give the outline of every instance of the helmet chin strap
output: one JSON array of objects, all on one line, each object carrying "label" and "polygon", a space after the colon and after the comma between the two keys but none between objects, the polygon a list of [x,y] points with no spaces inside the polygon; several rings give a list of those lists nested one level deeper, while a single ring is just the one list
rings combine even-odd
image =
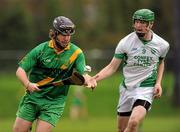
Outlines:
[{"label": "helmet chin strap", "polygon": [[136,33],[139,38],[143,38],[145,35],[145,33],[141,33],[137,32]]},{"label": "helmet chin strap", "polygon": [[133,26],[135,25],[131,26],[135,29],[134,30],[139,38],[143,38],[145,35],[145,33],[140,32],[136,31],[135,27]]},{"label": "helmet chin strap", "polygon": [[56,47],[62,50],[66,48],[64,47],[63,47],[57,38],[56,36],[55,41],[55,43]]}]

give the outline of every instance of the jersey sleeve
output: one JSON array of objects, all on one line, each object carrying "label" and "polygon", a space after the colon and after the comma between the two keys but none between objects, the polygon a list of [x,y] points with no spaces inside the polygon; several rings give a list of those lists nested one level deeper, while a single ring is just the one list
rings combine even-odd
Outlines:
[{"label": "jersey sleeve", "polygon": [[23,57],[23,59],[18,63],[21,68],[22,68],[27,72],[31,71],[30,70],[37,62],[39,52],[37,51],[39,51],[38,48],[39,47],[37,47],[33,49]]},{"label": "jersey sleeve", "polygon": [[123,40],[121,40],[118,44],[115,50],[115,52],[114,57],[118,59],[123,59],[124,58],[126,53],[125,52]]},{"label": "jersey sleeve", "polygon": [[166,47],[165,45],[162,49],[162,53],[160,57],[160,59],[161,59],[165,58],[168,52],[170,47],[168,43],[167,42]]},{"label": "jersey sleeve", "polygon": [[85,70],[85,66],[86,66],[84,53],[81,51],[81,54],[80,52],[75,62],[75,68],[77,71],[78,72],[81,74],[84,74]]}]

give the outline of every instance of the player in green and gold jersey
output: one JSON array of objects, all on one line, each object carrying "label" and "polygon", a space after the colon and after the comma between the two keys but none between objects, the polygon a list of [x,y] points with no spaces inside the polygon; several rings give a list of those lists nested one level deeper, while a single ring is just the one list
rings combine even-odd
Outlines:
[{"label": "player in green and gold jersey", "polygon": [[40,44],[29,52],[19,63],[19,66],[16,72],[17,77],[22,83],[26,89],[26,93],[21,100],[17,113],[17,117],[14,124],[13,131],[16,132],[27,132],[32,125],[33,121],[37,120],[36,129],[37,132],[50,132],[56,124],[58,120],[61,116],[63,112],[68,92],[69,88],[69,85],[48,87],[41,89],[39,89],[36,84],[40,84],[40,85],[59,80],[69,77],[72,73],[74,69],[78,72],[83,75],[85,66],[85,59],[84,55],[82,51],[79,47],[74,44],[70,42],[71,35],[73,35],[75,31],[75,26],[72,21],[68,18],[63,16],[59,16],[54,19],[53,24],[53,29],[50,30],[49,35],[51,40]]}]

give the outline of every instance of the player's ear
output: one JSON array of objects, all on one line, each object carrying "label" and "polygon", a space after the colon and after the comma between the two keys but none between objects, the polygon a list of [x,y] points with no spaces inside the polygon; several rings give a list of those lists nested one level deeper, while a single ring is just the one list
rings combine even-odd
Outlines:
[{"label": "player's ear", "polygon": [[153,26],[154,22],[152,22],[154,21],[150,22],[150,30]]},{"label": "player's ear", "polygon": [[54,39],[56,35],[55,33],[51,28],[49,32],[49,37],[52,39]]}]

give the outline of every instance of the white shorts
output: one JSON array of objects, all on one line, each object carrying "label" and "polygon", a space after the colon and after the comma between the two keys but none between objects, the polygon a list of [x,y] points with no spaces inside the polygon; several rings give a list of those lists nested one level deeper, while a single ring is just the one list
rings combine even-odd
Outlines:
[{"label": "white shorts", "polygon": [[127,90],[129,89],[127,89],[122,86],[120,86],[120,95],[119,102],[117,108],[117,112],[131,112],[132,110],[132,108],[136,100],[139,99],[148,101],[151,105],[152,104],[153,98],[153,89],[155,88],[151,87],[140,87],[133,89]]}]

